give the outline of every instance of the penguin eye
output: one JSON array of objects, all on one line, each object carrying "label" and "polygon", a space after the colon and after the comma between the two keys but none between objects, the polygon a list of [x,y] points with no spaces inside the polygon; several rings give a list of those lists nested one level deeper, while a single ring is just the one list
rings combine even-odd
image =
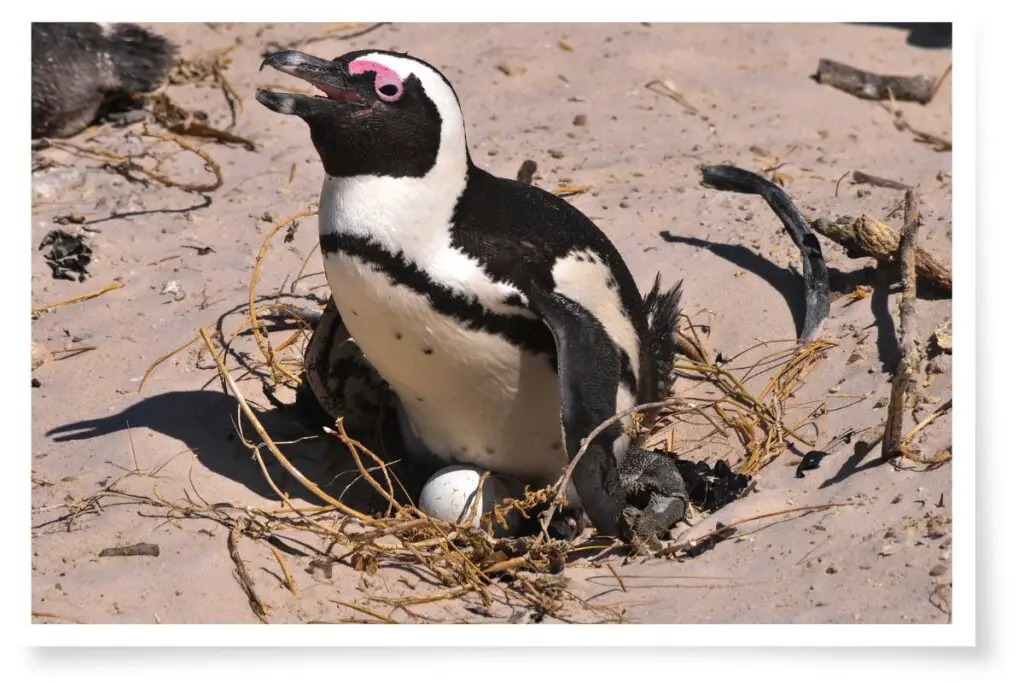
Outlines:
[{"label": "penguin eye", "polygon": [[380,99],[386,102],[394,102],[400,99],[403,93],[403,89],[401,81],[393,77],[389,74],[378,74],[375,83],[375,90]]}]

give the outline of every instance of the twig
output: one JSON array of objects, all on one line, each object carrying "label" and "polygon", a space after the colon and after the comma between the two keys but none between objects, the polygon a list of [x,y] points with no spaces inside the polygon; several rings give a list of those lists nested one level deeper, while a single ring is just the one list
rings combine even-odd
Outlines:
[{"label": "twig", "polygon": [[126,286],[121,282],[115,282],[98,291],[78,296],[49,305],[38,307],[32,309],[32,314],[48,311],[59,307],[76,303],[98,297],[106,293],[120,289]]},{"label": "twig", "polygon": [[315,244],[310,250],[301,265],[299,270],[291,284],[290,288],[290,292],[294,294],[299,281],[302,277],[305,270],[312,256],[320,250],[319,244]]},{"label": "twig", "polygon": [[151,363],[142,377],[137,390],[140,394],[148,377],[156,367],[156,366],[185,349],[201,337],[197,334],[188,341],[175,349],[162,355]]},{"label": "twig", "polygon": [[63,140],[52,140],[51,145],[76,155],[89,157],[115,165],[126,165],[130,170],[138,172],[159,183],[188,192],[203,194],[221,187],[223,181],[220,166],[208,153],[194,145],[180,136],[169,133],[150,133],[147,123],[142,132],[142,136],[173,143],[186,150],[200,157],[215,177],[213,181],[205,184],[197,183],[181,183],[158,171],[159,163],[153,168],[145,168],[134,161],[138,157],[145,156],[148,152],[137,156],[119,155],[104,149],[91,149]]},{"label": "twig", "polygon": [[61,360],[72,357],[78,354],[98,349],[98,347],[94,345],[84,345],[80,346],[75,346],[51,350],[49,352],[55,356],[61,354],[61,358],[56,358],[56,360]]},{"label": "twig", "polygon": [[268,623],[267,616],[269,612],[268,607],[260,599],[256,593],[252,579],[245,566],[237,547],[238,541],[242,534],[246,522],[245,518],[239,517],[236,522],[228,537],[228,551],[236,566],[236,575],[240,584],[248,598],[250,606],[259,620],[264,623]]},{"label": "twig", "polygon": [[271,545],[271,550],[279,564],[282,570],[286,586],[294,596],[298,596],[299,592],[295,581],[287,566],[283,557],[279,550],[275,546]]},{"label": "twig", "polygon": [[654,80],[645,84],[645,88],[659,95],[668,97],[684,108],[689,113],[694,115],[699,114],[699,110],[687,101],[684,95],[677,90],[672,84],[661,80]]},{"label": "twig", "polygon": [[328,598],[328,600],[333,603],[347,607],[353,610],[370,616],[384,623],[396,624],[398,622],[391,618],[380,614],[367,608],[361,607],[352,603],[340,600]]},{"label": "twig", "polygon": [[346,514],[364,521],[372,521],[372,517],[364,514],[345,505],[327,494],[297,469],[292,464],[281,452],[254,414],[234,380],[230,375],[226,367],[219,357],[211,339],[205,328],[200,328],[200,334],[213,356],[221,375],[232,394],[238,402],[241,409],[280,464],[308,490],[325,502]]},{"label": "twig", "polygon": [[593,186],[585,185],[560,185],[554,190],[554,194],[562,198],[566,198],[587,192]]},{"label": "twig", "polygon": [[882,452],[884,457],[891,458],[899,456],[907,392],[917,387],[914,375],[918,369],[920,354],[917,344],[916,317],[916,293],[917,289],[916,260],[916,244],[921,222],[916,191],[908,190],[905,195],[904,214],[904,225],[899,248],[903,296],[900,305],[900,359],[893,379],[888,416],[882,442],[883,446]]},{"label": "twig", "polygon": [[882,100],[891,97],[897,100],[912,101],[927,104],[935,94],[936,79],[920,75],[911,77],[878,75],[827,59],[820,59],[816,73],[811,76],[818,83],[831,86],[860,98],[870,100]]},{"label": "twig", "polygon": [[140,556],[148,556],[157,557],[161,553],[158,544],[146,543],[139,543],[134,545],[106,548],[99,553],[99,557],[117,557]]},{"label": "twig", "polygon": [[952,407],[953,399],[951,398],[944,403],[910,430],[903,440],[903,444],[908,444],[918,433],[939,417],[949,411]]},{"label": "twig", "polygon": [[279,372],[297,385],[301,383],[300,378],[280,365],[276,359],[273,350],[260,330],[256,317],[255,294],[262,267],[262,263],[271,241],[279,230],[300,218],[316,215],[318,209],[314,208],[296,213],[276,223],[266,236],[257,255],[252,273],[249,290],[249,322],[258,347],[273,370]]},{"label": "twig", "polygon": [[841,183],[850,173],[851,172],[847,171],[836,181],[834,193],[834,197],[838,198],[840,185]]},{"label": "twig", "polygon": [[[883,263],[891,263],[897,254],[900,242],[900,236],[887,224],[865,215],[856,218],[849,216],[841,216],[833,219],[819,218],[811,223],[811,227],[818,233],[832,240],[842,246],[850,258],[860,258],[870,256]],[[923,248],[916,247],[915,268],[917,277],[922,278],[946,294],[952,294],[952,270]]]},{"label": "twig", "polygon": [[897,181],[889,180],[884,178],[864,173],[860,171],[854,171],[852,175],[851,182],[858,184],[867,184],[888,189],[905,190],[911,189],[910,185]]},{"label": "twig", "polygon": [[879,105],[888,112],[893,118],[893,125],[899,131],[910,131],[915,137],[915,141],[930,145],[937,152],[945,152],[952,151],[952,141],[945,137],[925,132],[912,126],[905,118],[902,110],[896,107],[895,102],[887,103],[883,102]]}]

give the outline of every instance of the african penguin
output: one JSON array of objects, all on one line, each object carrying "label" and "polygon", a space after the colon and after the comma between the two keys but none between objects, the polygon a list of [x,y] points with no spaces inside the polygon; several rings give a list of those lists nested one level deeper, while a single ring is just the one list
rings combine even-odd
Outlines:
[{"label": "african penguin", "polygon": [[[556,481],[586,435],[616,413],[669,395],[681,284],[662,292],[658,280],[647,297],[642,297],[624,261],[606,235],[573,205],[537,187],[494,176],[472,163],[460,103],[452,84],[434,66],[406,54],[362,49],[329,61],[295,51],[274,52],[261,64],[314,84],[324,97],[258,90],[255,99],[274,112],[298,116],[307,123],[325,172],[319,208],[320,245],[334,305],[322,321],[346,332],[336,343],[342,346],[349,334],[373,371],[395,393],[403,445],[420,459],[477,466],[542,486]],[[570,507],[585,512],[600,534],[652,540],[685,516],[687,499],[684,482],[669,456],[643,451],[635,442],[632,420],[627,416],[594,439],[571,476]],[[313,392],[331,414],[330,380],[311,378]],[[346,354],[329,348],[323,372]]]},{"label": "african penguin", "polygon": [[79,133],[113,106],[124,103],[135,95],[155,90],[165,78],[177,49],[166,39],[134,24],[58,23],[34,22],[32,28],[32,139],[43,137],[67,138]]}]

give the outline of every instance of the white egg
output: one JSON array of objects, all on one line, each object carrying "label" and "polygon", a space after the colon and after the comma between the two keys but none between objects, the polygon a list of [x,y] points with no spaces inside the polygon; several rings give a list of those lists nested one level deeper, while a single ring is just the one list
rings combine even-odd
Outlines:
[{"label": "white egg", "polygon": [[[421,493],[418,506],[421,511],[435,518],[454,523],[470,522],[477,527],[480,523],[481,516],[507,497],[517,497],[521,495],[525,487],[520,483],[509,478],[491,473],[484,482],[480,497],[475,496],[485,470],[465,465],[451,465],[440,470],[427,481]],[[519,520],[510,517],[508,531],[496,522],[492,525],[496,537],[515,533]],[[473,510],[474,497],[477,503]]]}]

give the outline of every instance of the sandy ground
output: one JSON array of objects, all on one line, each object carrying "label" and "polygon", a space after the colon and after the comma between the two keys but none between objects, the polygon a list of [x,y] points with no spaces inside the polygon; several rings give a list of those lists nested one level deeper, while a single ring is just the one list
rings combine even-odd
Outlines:
[{"label": "sandy ground", "polygon": [[[951,154],[936,151],[895,128],[886,110],[810,80],[821,56],[882,73],[939,74],[951,60],[949,47],[918,48],[901,29],[849,25],[511,25],[390,25],[355,39],[325,39],[302,48],[328,58],[363,46],[405,50],[440,66],[459,90],[474,161],[499,175],[512,176],[527,157],[539,163],[538,184],[550,189],[564,182],[594,187],[572,200],[610,234],[645,291],[658,271],[684,281],[684,309],[712,326],[704,344],[728,358],[760,340],[793,338],[801,289],[796,251],[762,200],[706,190],[699,185],[700,164],[728,162],[758,170],[784,161],[790,196],[810,216],[865,213],[883,219],[900,204],[902,192],[836,182],[855,169],[917,186],[922,197],[922,244],[948,263],[951,256]],[[124,489],[167,498],[273,507],[273,494],[232,426],[237,404],[223,393],[210,359],[199,355],[199,343],[157,367],[139,393],[139,378],[157,357],[188,341],[202,325],[229,333],[242,322],[253,261],[271,224],[318,199],[322,171],[301,121],[271,114],[252,99],[256,86],[292,85],[284,75],[257,71],[266,44],[299,40],[324,30],[313,25],[160,25],[186,56],[238,44],[226,76],[245,102],[236,131],[259,145],[256,151],[204,142],[223,170],[224,184],[206,198],[159,185],[130,182],[95,163],[52,150],[45,155],[76,170],[46,171],[37,177],[32,229],[34,247],[68,213],[85,216],[96,250],[90,278],[83,283],[53,279],[40,251],[31,253],[33,306],[57,302],[120,281],[124,288],[43,314],[33,323],[33,340],[51,349],[88,345],[96,349],[41,365],[32,394],[32,606],[40,622],[255,622],[255,617],[233,574],[225,527],[198,518],[168,522],[159,508],[109,501],[65,525],[66,506],[86,498],[132,468],[149,471],[170,460],[154,477],[130,477]],[[837,298],[821,335],[839,344],[812,370],[794,400],[809,405],[828,396],[834,410],[817,423],[820,445],[853,428],[858,433],[803,478],[793,476],[801,445],[768,466],[758,477],[757,491],[679,534],[698,534],[714,525],[781,509],[827,502],[864,503],[742,526],[742,533],[694,559],[614,563],[623,588],[607,567],[567,569],[571,591],[641,622],[945,622],[950,585],[951,465],[927,472],[894,469],[865,446],[883,421],[895,363],[898,295],[889,295],[870,259],[849,260],[835,244],[823,244],[830,268],[860,276],[873,292],[864,299]],[[239,548],[273,622],[301,622],[358,616],[332,599],[370,607],[368,596],[435,590],[395,568],[369,576],[339,564],[329,578],[305,571],[309,557],[286,557],[301,593],[293,597],[267,544],[242,539]],[[260,280],[260,296],[286,289],[316,241],[315,223],[306,218],[289,244],[276,243]],[[950,135],[950,88],[946,84],[929,106],[901,105],[913,126],[938,135]],[[452,621],[505,621],[509,611],[455,601],[421,610],[425,616]],[[176,102],[205,109],[219,126],[229,118],[219,89],[184,85],[170,89]],[[938,358],[911,426],[951,396],[949,356]],[[143,144],[109,128],[79,136],[75,142],[127,152]],[[932,297],[918,305],[923,336],[950,320],[950,300]],[[301,466],[313,477],[329,477],[326,443],[305,444]],[[931,455],[951,444],[948,415],[928,427],[919,446]],[[702,114],[690,115],[678,104],[643,87],[654,79],[670,80]],[[158,557],[98,557],[103,548],[142,542],[159,544]],[[210,177],[182,154],[167,166],[176,177],[194,180]],[[294,300],[326,295],[317,275],[301,280]],[[280,435],[289,428],[268,406],[260,415]],[[239,382],[252,400],[267,405],[256,380]],[[304,491],[275,469],[275,480],[297,497]]]}]

